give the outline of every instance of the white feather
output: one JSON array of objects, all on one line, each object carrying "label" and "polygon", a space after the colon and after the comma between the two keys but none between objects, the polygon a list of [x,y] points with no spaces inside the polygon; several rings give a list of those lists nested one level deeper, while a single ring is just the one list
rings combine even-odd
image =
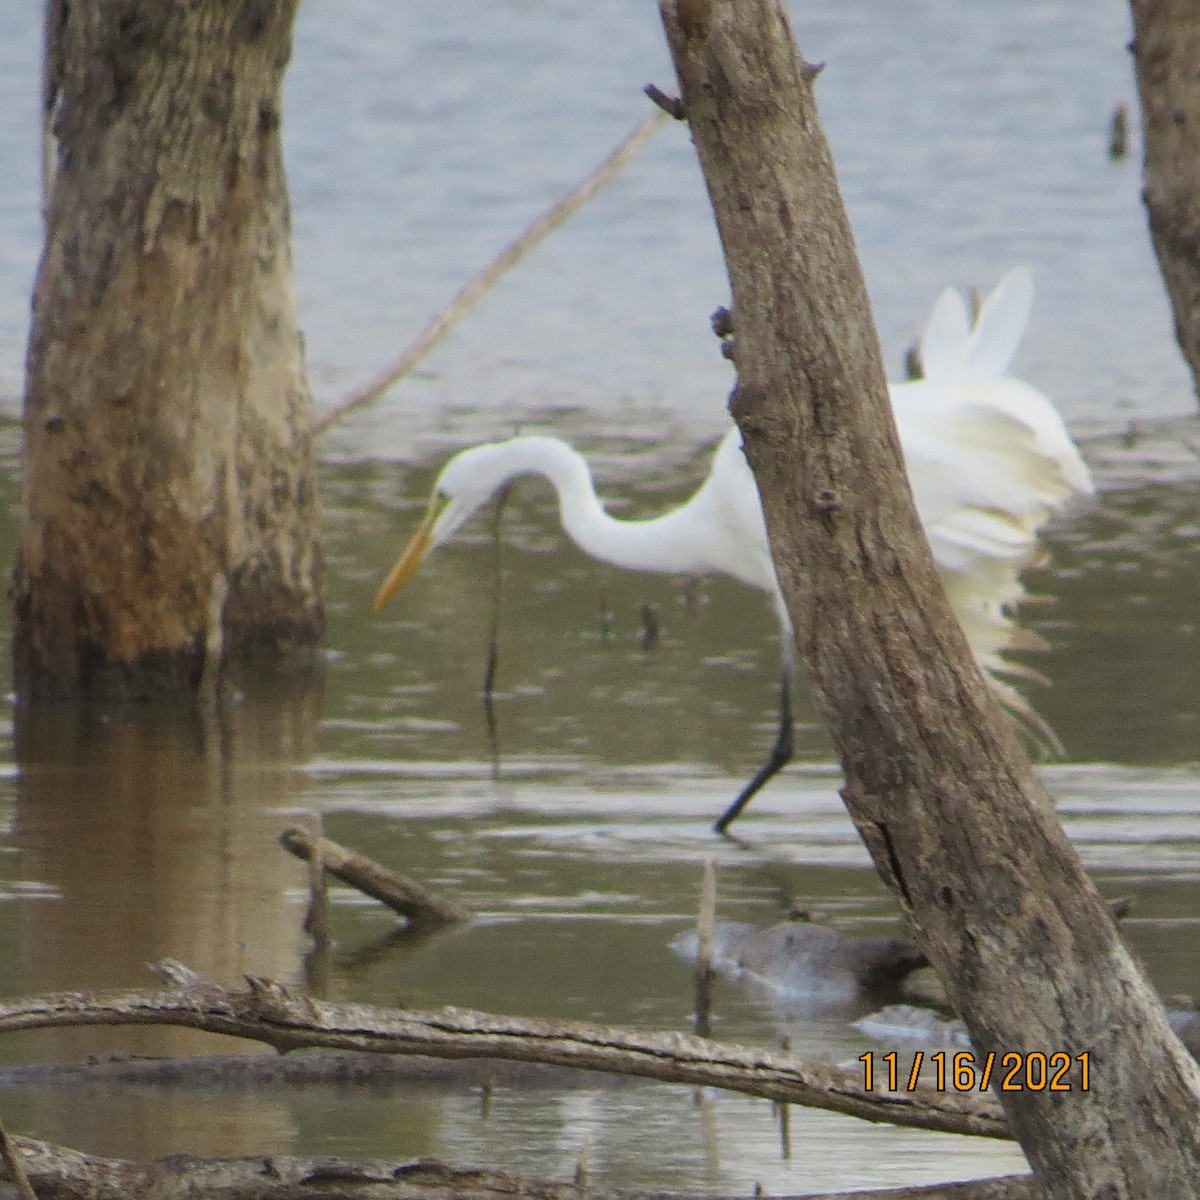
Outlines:
[{"label": "white feather", "polygon": [[[1030,673],[1005,661],[1004,652],[1036,642],[1017,627],[1011,612],[1024,596],[1019,574],[1036,556],[1038,533],[1049,517],[1074,495],[1092,492],[1091,477],[1050,399],[1029,385],[1005,375],[1029,318],[1033,279],[1026,268],[1014,268],[992,290],[972,327],[962,296],[948,289],[936,301],[920,344],[927,378],[891,385],[891,398],[916,506],[951,602],[977,660],[1006,704],[1036,725],[1038,720],[1024,700],[997,675]],[[660,518],[626,522],[609,516],[598,499],[586,461],[567,444],[554,437],[529,436],[468,448],[451,459],[438,477],[434,493],[445,502],[428,541],[441,544],[502,485],[526,473],[545,476],[556,487],[563,529],[590,556],[626,568],[669,573],[723,573],[772,594],[790,654],[790,628],[773,567],[756,483],[742,451],[740,431],[732,425],[716,448],[708,476],[688,502]]]}]

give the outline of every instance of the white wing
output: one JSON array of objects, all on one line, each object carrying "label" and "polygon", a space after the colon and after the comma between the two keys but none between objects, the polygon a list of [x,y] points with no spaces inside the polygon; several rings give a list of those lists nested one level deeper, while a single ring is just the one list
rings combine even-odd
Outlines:
[{"label": "white wing", "polygon": [[[983,304],[975,326],[968,323],[966,306],[960,294],[949,289],[938,298],[925,329],[920,349],[928,378],[891,385],[891,397],[916,506],[952,605],[975,656],[1004,702],[1056,743],[1056,739],[1024,701],[998,674],[1035,674],[1004,659],[1006,651],[1036,647],[1041,640],[1018,627],[1011,614],[1026,594],[1019,575],[1036,559],[1038,534],[1050,516],[1073,496],[1093,492],[1091,476],[1051,400],[1031,386],[1004,374],[1027,324],[1032,302],[1032,275],[1023,267],[1008,272]],[[738,569],[718,568],[763,588],[767,570],[781,611],[756,486],[734,427],[718,446],[708,487],[713,489],[708,499],[724,508],[723,543],[740,543]]]},{"label": "white wing", "polygon": [[956,289],[946,288],[935,302],[920,339],[920,358],[924,377],[957,377],[965,368],[971,329],[967,307],[962,296]]},{"label": "white wing", "polygon": [[978,379],[998,378],[1008,370],[1028,326],[1033,304],[1033,276],[1027,267],[1016,267],[1009,270],[983,302],[969,338],[966,357],[968,373]]},{"label": "white wing", "polygon": [[892,386],[892,398],[915,501],[952,604],[976,656],[1006,704],[1056,742],[1052,734],[1014,690],[996,679],[997,673],[1034,674],[1003,659],[1005,651],[1035,647],[1040,640],[1018,626],[1011,615],[1025,595],[1020,573],[1036,559],[1038,534],[1050,516],[1074,496],[1094,492],[1091,476],[1054,405],[1043,393],[1005,373],[1028,322],[1033,296],[1032,276],[1025,267],[1008,272],[982,305],[978,320],[957,348],[951,341],[956,328],[938,310],[947,303],[941,296],[925,329],[935,331],[933,365],[925,379]]}]

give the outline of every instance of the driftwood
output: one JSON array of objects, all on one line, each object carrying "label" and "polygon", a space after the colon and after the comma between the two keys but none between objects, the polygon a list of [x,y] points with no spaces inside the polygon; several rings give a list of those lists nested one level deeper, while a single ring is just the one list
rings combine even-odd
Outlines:
[{"label": "driftwood", "polygon": [[695,1002],[694,1027],[697,1035],[707,1037],[711,1031],[712,998],[715,975],[713,956],[717,903],[715,865],[711,857],[705,860],[703,873],[697,925],[697,949],[694,972]]},{"label": "driftwood", "polygon": [[[213,1200],[584,1200],[688,1200],[668,1194],[605,1190],[573,1183],[515,1176],[500,1171],[457,1169],[431,1158],[404,1162],[323,1157],[263,1156],[214,1160],[179,1154],[145,1163],[97,1157],[32,1139],[11,1138],[27,1175],[41,1197],[62,1200],[176,1200],[204,1195]],[[852,1196],[857,1200],[1029,1200],[1031,1193],[1026,1177],[1011,1176],[960,1184],[808,1197],[804,1200],[832,1200]]]},{"label": "driftwood", "polygon": [[261,1041],[283,1052],[305,1048],[372,1051],[376,1053],[530,1061],[630,1075],[695,1086],[711,1086],[781,1102],[831,1110],[867,1120],[940,1131],[998,1138],[1011,1137],[1000,1107],[992,1099],[971,1093],[943,1093],[921,1085],[911,1091],[866,1090],[860,1071],[804,1062],[788,1054],[721,1043],[678,1033],[643,1033],[579,1022],[521,1019],[456,1008],[415,1011],[321,1002],[266,979],[248,977],[246,989],[235,990],[207,984],[157,991],[116,991],[100,993],[60,993],[0,1002],[0,1032],[69,1026],[166,1024]]},{"label": "driftwood", "polygon": [[297,827],[289,827],[279,837],[280,842],[289,852],[306,861],[312,861],[314,844],[319,843],[321,860],[326,872],[393,909],[413,923],[429,925],[455,923],[469,920],[471,914],[466,908],[424,887],[408,877],[392,871],[368,857],[352,851],[326,838],[314,839],[310,831]]}]

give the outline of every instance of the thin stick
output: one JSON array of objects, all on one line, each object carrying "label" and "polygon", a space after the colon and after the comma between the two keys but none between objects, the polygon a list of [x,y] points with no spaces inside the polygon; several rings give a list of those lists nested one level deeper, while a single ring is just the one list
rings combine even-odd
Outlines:
[{"label": "thin stick", "polygon": [[3,1163],[10,1179],[14,1184],[19,1200],[37,1200],[37,1196],[28,1178],[21,1160],[4,1127],[0,1123],[0,1159]]},{"label": "thin stick", "polygon": [[792,1160],[792,1148],[790,1114],[790,1106],[784,1102],[776,1102],[776,1109],[780,1141],[780,1152],[782,1160],[786,1162]]},{"label": "thin stick", "polygon": [[465,285],[442,311],[437,314],[399,358],[366,383],[348,393],[335,405],[314,420],[312,432],[317,437],[348,415],[375,402],[395,383],[409,373],[454,327],[498,279],[620,173],[667,118],[662,111],[656,110],[641,121],[588,176],[585,180],[532,223],[481,272]]},{"label": "thin stick", "polygon": [[704,1089],[698,1089],[693,1094],[694,1105],[699,1114],[701,1139],[703,1146],[705,1173],[708,1178],[715,1178],[722,1167],[722,1159],[715,1101],[712,1093]]},{"label": "thin stick", "polygon": [[698,1036],[706,1037],[710,1035],[713,985],[715,976],[713,968],[713,951],[715,935],[716,907],[716,887],[714,862],[711,857],[705,860],[698,916],[698,938],[695,974],[695,1031]]},{"label": "thin stick", "polygon": [[511,493],[512,484],[504,486],[497,496],[493,512],[492,529],[492,574],[493,580],[487,656],[482,689],[482,698],[490,752],[493,779],[499,779],[499,754],[498,725],[494,702],[494,686],[498,663],[498,645],[502,603],[501,521],[504,508]]},{"label": "thin stick", "polygon": [[591,1139],[589,1134],[585,1134],[580,1148],[576,1163],[573,1180],[576,1187],[583,1189],[588,1187],[590,1166]]},{"label": "thin stick", "polygon": [[313,812],[308,856],[310,895],[309,906],[303,926],[312,939],[315,951],[325,951],[329,945],[329,918],[327,876],[325,869],[323,827],[321,814]]},{"label": "thin stick", "polygon": [[[328,839],[321,839],[321,855],[326,872],[380,901],[412,921],[432,924],[457,922],[469,919],[470,914],[462,907],[363,855],[355,853]],[[301,859],[309,860],[313,854],[314,840],[307,830],[293,826],[283,832],[279,839],[284,848]]]}]

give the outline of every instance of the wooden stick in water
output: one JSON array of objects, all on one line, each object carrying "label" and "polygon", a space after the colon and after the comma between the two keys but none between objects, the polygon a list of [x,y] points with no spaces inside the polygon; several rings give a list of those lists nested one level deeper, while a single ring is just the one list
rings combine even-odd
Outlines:
[{"label": "wooden stick in water", "polygon": [[327,878],[325,869],[323,848],[325,844],[322,834],[322,819],[320,814],[313,812],[312,817],[312,826],[309,843],[310,851],[308,856],[310,893],[309,907],[305,918],[304,927],[312,939],[315,951],[325,951],[330,944]]},{"label": "wooden stick in water", "polygon": [[695,1015],[694,1024],[697,1035],[705,1037],[710,1035],[713,984],[715,976],[713,968],[713,950],[715,935],[716,911],[716,889],[714,861],[711,857],[705,860],[698,916],[698,937],[695,973]]},{"label": "wooden stick in water", "polygon": [[482,699],[492,765],[492,779],[498,780],[500,757],[498,735],[498,724],[494,700],[494,687],[498,664],[500,622],[502,613],[502,589],[503,585],[501,527],[503,511],[512,490],[512,483],[501,488],[496,498],[492,520],[492,588],[488,646],[482,690]]},{"label": "wooden stick in water", "polygon": [[[462,922],[471,918],[466,908],[426,888],[407,877],[392,871],[368,857],[352,851],[328,839],[320,838],[320,852],[325,871],[347,884],[380,901],[412,922],[429,924]],[[293,826],[280,835],[280,844],[298,858],[309,862],[313,856],[315,840],[307,830]]]}]

